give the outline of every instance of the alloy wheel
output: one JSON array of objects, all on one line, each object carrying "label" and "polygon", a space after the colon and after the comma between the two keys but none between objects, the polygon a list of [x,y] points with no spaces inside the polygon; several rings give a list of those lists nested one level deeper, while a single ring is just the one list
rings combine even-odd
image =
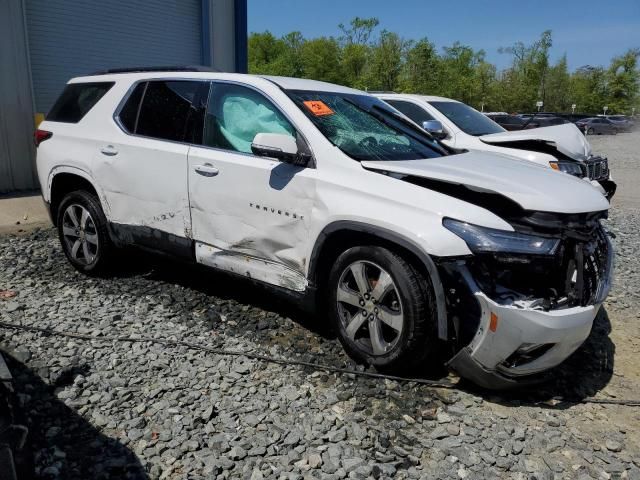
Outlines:
[{"label": "alloy wheel", "polygon": [[354,346],[370,355],[378,356],[386,354],[392,350],[400,340],[404,325],[404,318],[401,300],[395,283],[390,274],[377,264],[369,261],[357,261],[345,268],[340,277],[337,288],[337,303],[339,316],[347,338]]},{"label": "alloy wheel", "polygon": [[99,239],[95,223],[88,210],[80,204],[70,204],[63,214],[62,225],[63,238],[70,256],[74,260],[83,265],[88,265],[95,261],[98,253],[99,245]]}]

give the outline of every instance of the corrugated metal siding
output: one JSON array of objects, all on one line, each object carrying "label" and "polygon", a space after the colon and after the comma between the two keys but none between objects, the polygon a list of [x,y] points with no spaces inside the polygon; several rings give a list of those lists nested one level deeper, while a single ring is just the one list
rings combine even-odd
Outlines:
[{"label": "corrugated metal siding", "polygon": [[38,188],[34,162],[35,157],[32,136],[34,122],[32,104],[29,67],[22,1],[0,1],[0,193],[18,190],[28,190]]},{"label": "corrugated metal siding", "polygon": [[26,0],[28,33],[36,110],[47,113],[69,78],[108,68],[156,65],[197,65],[202,63],[202,11],[201,0],[147,0],[143,1],[119,0]]}]

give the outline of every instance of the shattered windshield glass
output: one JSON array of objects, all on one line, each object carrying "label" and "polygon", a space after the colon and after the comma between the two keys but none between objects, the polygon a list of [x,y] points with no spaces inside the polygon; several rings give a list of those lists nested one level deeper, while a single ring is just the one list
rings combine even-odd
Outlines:
[{"label": "shattered windshield glass", "polygon": [[430,101],[429,103],[443,114],[464,132],[470,135],[477,136],[504,132],[505,130],[492,120],[476,110],[463,103],[446,101]]},{"label": "shattered windshield glass", "polygon": [[448,151],[430,136],[377,98],[365,95],[297,90],[287,92],[297,105],[311,120],[328,140],[350,157],[358,161],[385,160],[407,160],[431,158],[449,155]]}]

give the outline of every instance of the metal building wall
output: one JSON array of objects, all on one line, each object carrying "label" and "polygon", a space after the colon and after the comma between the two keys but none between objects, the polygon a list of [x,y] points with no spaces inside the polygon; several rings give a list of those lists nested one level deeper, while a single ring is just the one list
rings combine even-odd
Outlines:
[{"label": "metal building wall", "polygon": [[17,190],[26,190],[38,188],[34,162],[34,150],[32,139],[34,120],[32,104],[31,85],[23,7],[22,1],[0,0],[0,193]]},{"label": "metal building wall", "polygon": [[154,65],[196,65],[202,63],[202,19],[201,0],[148,0],[135,2],[128,0],[26,0],[26,13],[36,112],[47,113],[69,78],[108,68]]},{"label": "metal building wall", "polygon": [[0,0],[0,193],[38,188],[35,166],[35,149],[32,143],[35,114],[47,112],[70,78],[106,68],[154,65],[212,65],[224,70],[247,72],[247,0]]}]

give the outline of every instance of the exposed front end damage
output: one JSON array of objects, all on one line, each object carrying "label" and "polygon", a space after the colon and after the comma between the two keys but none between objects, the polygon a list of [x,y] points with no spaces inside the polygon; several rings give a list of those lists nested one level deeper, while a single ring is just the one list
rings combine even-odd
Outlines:
[{"label": "exposed front end damage", "polygon": [[552,168],[562,170],[562,164],[568,162],[576,165],[566,172],[589,181],[596,188],[609,200],[613,198],[617,186],[611,177],[607,158],[592,154],[590,145],[581,131],[572,124],[564,124],[527,130],[515,131],[486,135],[479,137],[480,141],[489,145],[528,152],[537,152],[550,155],[559,161],[553,163]]},{"label": "exposed front end damage", "polygon": [[509,219],[515,229],[560,239],[554,255],[540,256],[505,253],[478,254],[441,261],[439,266],[447,295],[447,306],[451,328],[455,335],[457,352],[448,363],[461,375],[486,388],[507,388],[532,379],[532,375],[545,371],[561,363],[582,344],[589,334],[594,320],[610,288],[613,258],[612,246],[598,218],[601,214],[564,215],[537,213],[517,219]]}]

